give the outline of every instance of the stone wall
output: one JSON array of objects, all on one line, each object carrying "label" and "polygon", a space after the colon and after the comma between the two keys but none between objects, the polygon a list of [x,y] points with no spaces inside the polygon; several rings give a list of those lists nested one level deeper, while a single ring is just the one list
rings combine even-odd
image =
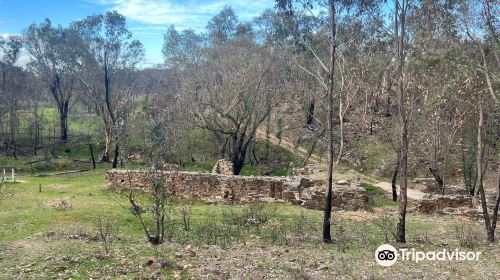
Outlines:
[{"label": "stone wall", "polygon": [[234,170],[233,163],[230,161],[225,159],[221,159],[217,161],[212,170],[212,174],[232,175],[234,175]]},{"label": "stone wall", "polygon": [[[313,209],[322,210],[324,206],[325,193],[326,189],[324,181],[316,181],[312,182],[293,177],[242,176],[188,172],[159,171],[153,174],[147,171],[139,170],[128,171],[122,170],[111,170],[106,173],[107,186],[111,188],[127,189],[131,187],[148,191],[150,178],[155,177],[166,182],[171,195],[180,197],[197,199],[210,203],[245,203],[258,201],[267,202],[287,202]],[[352,186],[334,186],[334,210],[365,210],[369,208],[369,201],[367,193],[363,188]]]},{"label": "stone wall", "polygon": [[417,201],[416,207],[416,211],[420,213],[424,213],[428,214],[433,213],[447,213],[450,209],[469,208],[473,208],[473,198],[469,196],[461,195],[435,195],[429,198]]}]

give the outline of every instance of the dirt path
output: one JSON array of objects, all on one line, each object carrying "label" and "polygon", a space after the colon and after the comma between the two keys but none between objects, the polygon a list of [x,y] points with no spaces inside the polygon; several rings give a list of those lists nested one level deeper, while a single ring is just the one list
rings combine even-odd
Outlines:
[{"label": "dirt path", "polygon": [[[430,195],[423,192],[414,189],[408,188],[407,191],[407,195],[409,200],[421,200],[426,198]],[[391,183],[385,182],[380,182],[374,185],[374,186],[378,187],[389,193],[392,193],[392,187]],[[399,194],[399,186],[397,186],[397,191]]]}]

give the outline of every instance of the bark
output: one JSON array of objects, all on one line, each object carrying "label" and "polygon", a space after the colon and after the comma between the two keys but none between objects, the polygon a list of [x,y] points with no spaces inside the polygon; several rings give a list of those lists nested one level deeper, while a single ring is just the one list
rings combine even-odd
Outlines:
[{"label": "bark", "polygon": [[117,144],[115,144],[115,149],[114,158],[112,162],[112,168],[116,168],[118,163],[119,153],[119,145]]},{"label": "bark", "polygon": [[497,98],[491,81],[490,78],[489,70],[485,54],[484,49],[481,44],[481,43],[478,42],[479,47],[481,55],[484,68],[484,72],[487,84],[487,87],[490,94],[495,102],[496,103],[498,103],[498,99]]},{"label": "bark", "polygon": [[92,146],[93,145],[89,144],[89,149],[92,162],[93,168],[94,170],[96,167],[95,160],[93,151]]},{"label": "bark", "polygon": [[495,238],[495,232],[498,219],[498,214],[500,206],[500,163],[498,162],[496,163],[498,164],[497,171],[497,195],[495,204],[493,210],[493,214],[491,224],[491,233],[489,237],[489,241],[494,242]]},{"label": "bark", "polygon": [[70,82],[69,88],[63,89],[60,78],[58,73],[54,73],[52,79],[52,83],[50,86],[50,90],[55,101],[57,105],[59,115],[60,125],[60,138],[63,142],[67,141],[68,133],[67,115],[68,115],[69,102],[72,94],[73,86],[73,81]]},{"label": "bark", "polygon": [[393,173],[391,184],[392,190],[392,199],[393,201],[397,201],[397,189],[396,182],[398,174],[399,168],[400,168],[399,155],[398,156],[397,163]]},{"label": "bark", "polygon": [[480,103],[479,108],[479,114],[477,130],[477,158],[476,162],[477,168],[477,185],[476,190],[480,197],[483,216],[488,241],[490,241],[490,233],[491,235],[490,223],[485,194],[483,183],[483,165],[482,167],[483,155],[482,131],[484,116],[482,106]]},{"label": "bark", "polygon": [[444,191],[444,182],[442,178],[439,174],[438,171],[430,166],[428,166],[428,169],[429,171],[436,181],[437,185],[438,183],[438,188],[443,191]]},{"label": "bark", "polygon": [[308,126],[313,124],[314,115],[315,105],[314,99],[312,99],[309,103],[307,114],[306,123]]},{"label": "bark", "polygon": [[112,142],[113,137],[112,128],[109,124],[105,124],[105,149],[102,158],[101,157],[101,162],[110,162],[110,158]]},{"label": "bark", "polygon": [[333,166],[334,162],[333,145],[334,140],[333,137],[333,106],[334,76],[336,49],[336,20],[335,15],[336,11],[335,0],[329,0],[329,17],[330,31],[329,29],[330,37],[330,67],[328,75],[329,80],[328,95],[328,129],[327,127],[328,134],[328,157],[327,180],[327,194],[324,211],[323,228],[323,241],[326,243],[332,243],[331,232],[331,217],[333,193],[332,187],[333,183]]},{"label": "bark", "polygon": [[246,154],[249,145],[252,141],[255,133],[247,139],[245,139],[246,135],[246,128],[244,132],[239,134],[234,134],[230,137],[232,137],[232,144],[231,161],[233,165],[233,171],[234,175],[239,175],[243,167],[245,162]]},{"label": "bark", "polygon": [[[340,142],[339,153],[336,160],[336,164],[338,164],[340,161],[342,157],[344,146],[344,136],[343,117],[343,104],[342,99],[339,103],[339,118],[340,124],[339,128],[340,136]],[[372,131],[372,128],[369,130]],[[339,97],[342,98],[342,97],[343,96]]]},{"label": "bark", "polygon": [[66,141],[68,137],[68,125],[67,120],[68,114],[69,100],[68,100],[61,102],[61,103],[58,107],[60,118],[60,130],[61,135],[60,136],[62,141]]},{"label": "bark", "polygon": [[[103,109],[102,115],[105,123],[105,129],[106,145],[104,153],[101,162],[110,162],[111,147],[113,142],[113,137],[114,135],[113,130],[116,123],[115,117],[112,108],[110,94],[110,75],[107,60],[108,56],[106,51],[104,54],[104,88],[106,112],[105,113]],[[119,151],[119,147],[118,143],[115,143],[115,158],[113,162],[113,168],[117,167],[117,162]]]},{"label": "bark", "polygon": [[[399,216],[396,234],[396,241],[402,243],[406,243],[405,234],[406,217],[407,197],[407,171],[408,149],[408,124],[406,108],[406,96],[404,88],[404,78],[403,74],[404,64],[404,46],[406,5],[405,0],[401,0],[401,6],[399,6],[399,0],[396,0],[395,10],[396,12],[396,19],[399,15],[399,26],[396,22],[396,27],[399,27],[400,34],[395,34],[399,41],[397,50],[398,58],[398,70],[397,68],[398,80],[399,106],[400,138],[401,144],[400,163],[401,167],[400,184],[400,193]],[[401,13],[398,12],[399,8],[401,8]]]}]

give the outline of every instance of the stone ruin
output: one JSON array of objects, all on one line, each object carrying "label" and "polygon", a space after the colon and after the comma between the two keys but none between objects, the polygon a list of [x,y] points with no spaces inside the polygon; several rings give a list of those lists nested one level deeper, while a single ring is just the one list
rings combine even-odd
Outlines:
[{"label": "stone ruin", "polygon": [[[415,209],[418,213],[429,214],[456,215],[464,216],[472,218],[477,218],[482,217],[483,214],[479,199],[469,195],[465,188],[452,185],[447,185],[445,188],[445,194],[441,195],[441,190],[434,178],[416,178],[412,181],[416,183],[419,190],[427,194],[425,198],[416,201],[415,205]],[[494,206],[494,202],[496,198],[496,193],[486,190],[486,199],[489,211],[493,211]]]},{"label": "stone ruin", "polygon": [[[426,198],[416,201],[415,209],[418,213],[429,214],[458,215],[473,218],[479,218],[483,216],[480,199],[469,195],[446,195],[434,194]],[[486,198],[488,210],[492,213],[496,197],[496,193],[492,191],[486,191]]]},{"label": "stone ruin", "polygon": [[471,196],[459,195],[434,195],[429,198],[418,200],[416,204],[416,211],[420,213],[430,214],[433,213],[439,213],[443,214],[449,211],[447,209],[455,209],[463,207],[468,208],[473,208],[473,201]]},{"label": "stone ruin", "polygon": [[315,164],[308,164],[301,168],[294,168],[292,172],[292,175],[301,177],[305,176],[307,177],[316,175],[322,172],[325,172],[325,169]]},{"label": "stone ruin", "polygon": [[221,159],[217,161],[212,170],[212,174],[232,175],[234,175],[234,171],[233,164],[232,162],[225,159]]},{"label": "stone ruin", "polygon": [[[149,191],[150,185],[148,178],[155,176],[165,181],[171,195],[184,198],[200,200],[210,204],[221,203],[236,204],[258,202],[276,202],[289,203],[316,210],[323,210],[326,193],[325,180],[314,180],[302,177],[240,176],[223,174],[170,171],[159,171],[155,173],[145,170],[115,170],[105,173],[108,188],[127,189],[131,187],[145,191]],[[369,210],[371,202],[365,189],[360,187],[347,185],[334,185],[333,209],[354,211],[359,210]],[[213,168],[218,172],[227,171],[227,165],[220,164]]]}]

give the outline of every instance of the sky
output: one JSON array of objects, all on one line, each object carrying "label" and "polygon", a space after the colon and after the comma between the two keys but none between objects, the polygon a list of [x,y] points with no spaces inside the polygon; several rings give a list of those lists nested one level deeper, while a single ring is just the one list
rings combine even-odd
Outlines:
[{"label": "sky", "polygon": [[20,35],[31,23],[39,23],[48,18],[56,25],[66,26],[72,21],[81,19],[89,15],[103,13],[109,10],[116,10],[126,16],[129,29],[133,34],[134,38],[139,40],[144,44],[146,57],[143,65],[147,66],[163,62],[161,51],[163,44],[163,35],[168,27],[173,24],[180,30],[191,28],[198,32],[203,31],[208,21],[225,6],[232,6],[241,22],[248,21],[257,16],[264,10],[274,6],[274,0],[149,0],[0,0],[0,36],[5,37],[11,34]]}]

